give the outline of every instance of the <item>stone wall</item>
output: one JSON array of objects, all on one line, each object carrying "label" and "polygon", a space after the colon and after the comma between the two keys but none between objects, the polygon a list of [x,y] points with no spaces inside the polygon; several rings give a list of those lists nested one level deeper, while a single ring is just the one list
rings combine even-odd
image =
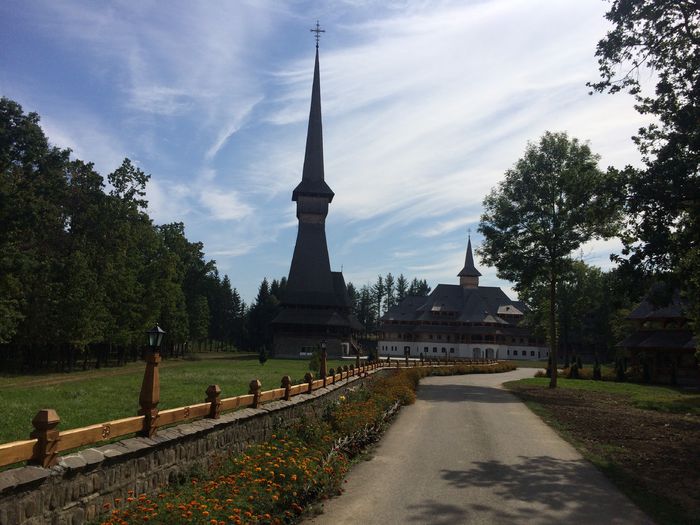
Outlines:
[{"label": "stone wall", "polygon": [[154,491],[160,487],[186,477],[193,471],[205,470],[218,459],[230,453],[238,453],[251,444],[269,439],[273,433],[298,421],[303,417],[316,418],[321,416],[326,406],[347,390],[359,386],[367,380],[356,376],[310,393],[295,396],[289,401],[278,401],[265,404],[256,409],[244,409],[222,415],[220,419],[204,419],[160,430],[153,438],[131,438],[61,457],[58,465],[49,469],[30,466],[0,472],[0,525],[78,525],[94,519],[102,509],[104,504],[118,497],[127,498],[130,490],[137,494]]}]

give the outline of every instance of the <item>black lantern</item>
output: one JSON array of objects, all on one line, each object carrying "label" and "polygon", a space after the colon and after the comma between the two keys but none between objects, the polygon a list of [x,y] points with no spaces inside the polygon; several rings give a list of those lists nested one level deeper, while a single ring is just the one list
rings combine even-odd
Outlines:
[{"label": "black lantern", "polygon": [[322,352],[325,352],[327,347],[325,338],[321,343],[321,348]]},{"label": "black lantern", "polygon": [[160,347],[163,337],[166,332],[163,330],[156,324],[153,328],[146,332],[148,335],[150,348],[155,351]]}]

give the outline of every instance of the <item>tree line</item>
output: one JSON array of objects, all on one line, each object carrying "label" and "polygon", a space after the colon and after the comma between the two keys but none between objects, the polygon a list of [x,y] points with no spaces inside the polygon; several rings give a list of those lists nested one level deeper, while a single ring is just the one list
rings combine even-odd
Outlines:
[{"label": "tree line", "polygon": [[184,351],[188,345],[204,341],[241,348],[250,347],[251,313],[227,275],[221,276],[214,261],[205,259],[202,243],[187,239],[183,222],[158,225],[148,216],[145,189],[149,176],[127,159],[104,179],[90,162],[71,158],[70,150],[52,146],[42,131],[37,113],[25,114],[18,103],[3,97],[0,101],[0,285],[0,358],[6,366],[33,368],[57,364],[68,369],[94,360],[98,366],[112,358],[119,362],[137,357],[145,339],[144,332],[157,321],[166,332],[166,352]]}]

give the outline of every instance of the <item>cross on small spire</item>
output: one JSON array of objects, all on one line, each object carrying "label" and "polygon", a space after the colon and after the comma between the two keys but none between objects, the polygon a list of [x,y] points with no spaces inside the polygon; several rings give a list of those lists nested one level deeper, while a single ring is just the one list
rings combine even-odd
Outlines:
[{"label": "cross on small spire", "polygon": [[326,31],[322,29],[320,29],[319,21],[317,19],[316,26],[314,29],[310,29],[310,32],[314,32],[315,33],[316,45],[317,50],[319,46],[320,34]]}]

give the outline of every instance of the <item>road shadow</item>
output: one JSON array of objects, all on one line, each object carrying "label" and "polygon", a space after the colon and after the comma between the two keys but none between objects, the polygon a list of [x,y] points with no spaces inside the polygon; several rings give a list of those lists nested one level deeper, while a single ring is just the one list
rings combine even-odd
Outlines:
[{"label": "road shadow", "polygon": [[468,510],[455,505],[442,503],[432,500],[427,500],[423,502],[406,506],[406,509],[413,513],[408,519],[409,522],[421,523],[424,524],[429,523],[435,525],[451,525],[468,522]]},{"label": "road shadow", "polygon": [[467,401],[481,403],[515,403],[519,401],[511,394],[501,389],[490,387],[467,385],[446,384],[442,385],[438,384],[425,384],[421,383],[417,393],[419,400],[434,402],[462,402]]},{"label": "road shadow", "polygon": [[477,487],[489,489],[495,497],[509,502],[506,508],[494,507],[485,502],[469,502],[466,506],[472,513],[487,514],[493,522],[564,523],[589,524],[608,523],[612,524],[635,523],[633,516],[638,516],[636,508],[607,483],[601,482],[602,476],[584,460],[562,460],[547,456],[529,457],[520,456],[518,464],[508,464],[498,461],[475,462],[470,470],[441,470],[441,477],[451,486],[464,489]]}]

